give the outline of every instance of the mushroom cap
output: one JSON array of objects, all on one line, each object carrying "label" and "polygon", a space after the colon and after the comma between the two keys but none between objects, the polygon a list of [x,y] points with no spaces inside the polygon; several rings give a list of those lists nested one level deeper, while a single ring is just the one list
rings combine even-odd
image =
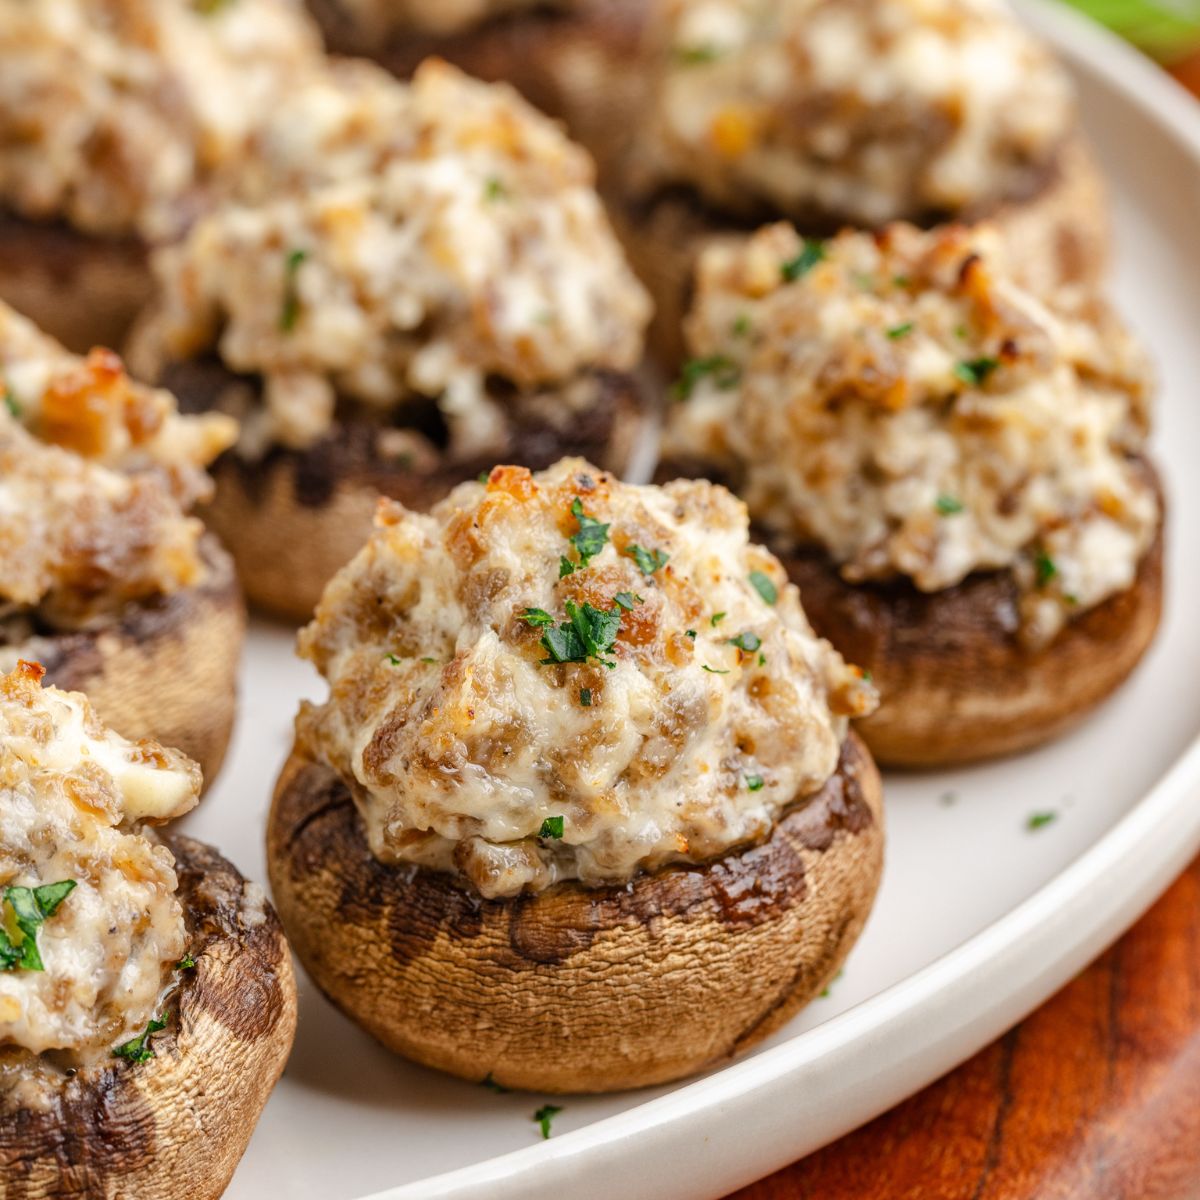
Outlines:
[{"label": "mushroom cap", "polygon": [[[989,211],[961,214],[958,219],[969,224],[986,220],[998,230],[1002,248],[1016,280],[1039,296],[1067,283],[1094,284],[1107,268],[1110,233],[1105,187],[1089,148],[1079,136],[1064,144],[1041,189],[1027,197],[1008,201]],[[644,200],[626,196],[624,203],[610,206],[614,227],[635,270],[655,301],[655,315],[648,337],[649,350],[666,369],[676,370],[687,356],[683,338],[684,318],[691,303],[694,268],[702,248],[718,239],[745,237],[764,221],[785,215],[767,212],[752,223],[714,211],[690,193],[675,188]],[[812,213],[793,219],[800,232],[812,235],[833,233],[842,223],[836,214]]]},{"label": "mushroom cap", "polygon": [[417,1061],[477,1082],[489,1075],[503,1086],[551,1092],[603,1092],[664,1082],[702,1070],[741,1052],[782,1024],[833,977],[862,929],[877,889],[883,862],[882,788],[876,768],[860,739],[848,735],[837,770],[821,790],[790,807],[766,841],[700,866],[678,866],[638,876],[627,887],[588,889],[572,882],[507,900],[483,900],[449,874],[385,865],[371,856],[350,794],[336,773],[293,752],[278,782],[268,828],[268,860],[274,895],[291,942],[312,978],[335,1005],[387,1047]]},{"label": "mushroom cap", "polygon": [[970,762],[1029,749],[1061,735],[1113,692],[1133,670],[1153,640],[1161,615],[1163,595],[1163,531],[1160,523],[1157,537],[1142,559],[1133,585],[1070,621],[1045,648],[1030,651],[1018,640],[1017,585],[1011,570],[973,574],[957,586],[933,593],[920,592],[907,580],[875,584],[847,584],[824,551],[773,548],[803,595],[806,612],[816,631],[870,673],[881,694],[881,707],[857,726],[878,761],[886,766],[927,767]]},{"label": "mushroom cap", "polygon": [[262,893],[214,850],[187,837],[164,838],[174,854],[195,967],[183,972],[167,1003],[167,1027],[151,1039],[154,1057],[138,1064],[111,1057],[84,1068],[63,1083],[46,1109],[5,1110],[0,1121],[0,1175],[6,1200],[116,1200],[133,1196],[140,1200],[215,1200],[224,1192],[290,1051],[296,1023],[296,993],[290,956],[280,923]]},{"label": "mushroom cap", "polygon": [[[305,451],[272,446],[261,459],[248,459],[228,450],[209,470],[216,483],[215,497],[198,513],[230,549],[249,602],[269,613],[293,621],[308,621],[329,579],[357,553],[370,533],[379,496],[397,499],[413,510],[426,510],[459,484],[489,470],[506,456],[460,460],[408,461],[386,450],[387,425],[364,419],[338,422],[330,435]],[[508,457],[536,470],[548,466],[568,453],[582,455],[621,475],[651,415],[636,381],[628,375],[597,371],[598,399],[595,408],[577,415],[565,429],[543,421],[513,422]],[[215,360],[174,364],[161,381],[177,395],[183,412],[209,411],[237,377]]]},{"label": "mushroom cap", "polygon": [[106,239],[85,234],[60,221],[35,221],[0,209],[0,298],[34,321],[37,326],[76,353],[85,354],[95,346],[121,346],[139,312],[154,292],[147,245],[136,237]]},{"label": "mushroom cap", "polygon": [[245,627],[245,610],[231,558],[212,534],[204,534],[199,547],[207,571],[201,582],[173,594],[127,605],[117,616],[92,629],[36,636],[19,645],[2,647],[6,658],[39,661],[46,669],[46,682],[66,690],[85,692],[104,723],[131,740],[146,737],[181,750],[201,765],[206,787],[216,778],[228,746],[236,708],[236,679]]}]

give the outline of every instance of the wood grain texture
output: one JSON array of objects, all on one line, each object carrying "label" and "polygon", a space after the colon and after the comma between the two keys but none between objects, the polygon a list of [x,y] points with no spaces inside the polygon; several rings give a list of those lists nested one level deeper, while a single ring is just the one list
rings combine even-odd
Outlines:
[{"label": "wood grain texture", "polygon": [[1132,931],[1035,1014],[952,1073],[887,1114],[806,1159],[736,1194],[731,1200],[1087,1200],[1191,1200],[1200,1196],[1200,862],[1198,858]]}]

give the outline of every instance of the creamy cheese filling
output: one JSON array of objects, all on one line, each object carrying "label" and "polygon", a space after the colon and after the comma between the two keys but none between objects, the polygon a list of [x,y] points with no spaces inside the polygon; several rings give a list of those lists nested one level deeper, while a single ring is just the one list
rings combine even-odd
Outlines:
[{"label": "creamy cheese filling", "polygon": [[656,488],[624,485],[575,458],[537,475],[512,467],[495,468],[487,483],[464,483],[427,516],[385,503],[366,548],[331,582],[300,647],[331,684],[327,702],[301,710],[297,744],[336,770],[353,792],[375,856],[460,873],[485,896],[507,896],[568,880],[614,885],[671,862],[699,862],[767,836],[783,808],[819,790],[835,770],[849,719],[875,707],[874,689],[813,633],[777,559],[748,541],[745,506],[721,487],[687,480]]},{"label": "creamy cheese filling", "polygon": [[1043,302],[1016,286],[998,269],[994,237],[952,229],[929,233],[897,225],[876,236],[848,232],[826,242],[803,241],[790,226],[776,225],[741,243],[713,247],[702,259],[686,335],[694,358],[685,370],[667,434],[668,453],[711,465],[739,489],[756,523],[775,534],[824,547],[851,582],[905,575],[926,592],[951,587],[974,571],[1012,567],[1023,590],[1024,634],[1043,644],[1071,617],[1130,587],[1161,516],[1155,488],[1139,458],[1148,432],[1151,379],[1146,356],[1105,303],[1067,290]]},{"label": "creamy cheese filling", "polygon": [[445,36],[467,32],[493,18],[513,13],[553,8],[560,9],[567,8],[580,0],[337,0],[337,6],[344,18],[349,21],[360,38],[376,39],[403,33],[419,33]]},{"label": "creamy cheese filling", "polygon": [[11,965],[11,954],[0,954],[0,1060],[22,1050],[34,1055],[67,1051],[75,1062],[91,1053],[101,1057],[145,1029],[173,968],[189,947],[171,854],[138,824],[176,818],[196,804],[200,784],[200,770],[189,760],[152,742],[129,743],[101,726],[83,695],[40,686],[41,667],[26,663],[0,680],[0,898],[5,945],[25,946],[17,920],[22,892],[69,883],[73,886],[32,934],[42,969]]},{"label": "creamy cheese filling", "polygon": [[317,68],[322,60],[321,41],[300,0],[36,0],[0,0],[0,202],[31,219],[62,219],[94,235],[134,234],[153,240],[172,236],[185,226],[216,177],[233,170],[248,152],[248,139],[264,111],[284,106],[296,74]]},{"label": "creamy cheese filling", "polygon": [[692,184],[709,202],[736,213],[770,212],[799,219],[822,214],[872,225],[935,213],[962,213],[1025,194],[1041,183],[1075,117],[1070,85],[1049,52],[1017,25],[1006,5],[993,0],[665,0],[659,5],[653,107],[640,157],[649,184]]},{"label": "creamy cheese filling", "polygon": [[[650,303],[625,262],[593,186],[593,168],[586,154],[505,86],[480,85],[443,63],[429,62],[409,85],[373,83],[398,110],[397,120],[365,126],[385,139],[372,149],[361,139],[328,183],[253,206],[225,206],[199,222],[184,242],[162,253],[157,265],[162,285],[162,307],[144,329],[135,362],[152,373],[168,362],[216,351],[231,370],[262,377],[268,439],[298,448],[310,445],[330,428],[340,396],[386,413],[415,396],[437,397],[455,452],[469,454],[488,444],[505,414],[488,393],[491,376],[527,392],[565,383],[594,368],[630,369],[638,362]],[[313,102],[327,113],[328,126],[309,145],[337,140],[334,130],[363,130],[334,92]],[[282,160],[299,151],[267,133],[267,142]]]}]

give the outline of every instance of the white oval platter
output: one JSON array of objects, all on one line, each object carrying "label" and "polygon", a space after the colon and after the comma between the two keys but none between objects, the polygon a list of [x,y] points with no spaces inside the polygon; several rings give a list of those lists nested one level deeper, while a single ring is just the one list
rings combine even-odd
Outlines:
[{"label": "white oval platter", "polygon": [[[1200,847],[1200,544],[1200,220],[1200,106],[1135,53],[1059,6],[1040,0],[1021,5],[1022,13],[1059,48],[1079,81],[1086,124],[1113,186],[1118,243],[1115,299],[1152,347],[1163,377],[1156,447],[1165,471],[1171,505],[1168,612],[1160,640],[1132,682],[1083,729],[1039,753],[977,769],[888,778],[889,846],[885,881],[869,926],[834,988],[750,1057],[687,1084],[606,1098],[566,1098],[547,1141],[530,1118],[545,1096],[494,1093],[396,1060],[339,1016],[303,978],[297,1048],[228,1192],[230,1200],[345,1200],[607,1198],[715,1199],[852,1129],[937,1077],[1005,1030],[1066,982],[1137,917]],[[186,827],[218,846],[249,874],[264,879],[262,832],[274,776],[286,753],[298,698],[319,695],[318,680],[291,652],[291,632],[255,622],[244,666],[239,727],[225,773]],[[1044,810],[1058,819],[1032,831],[1027,818]],[[553,1056],[559,1034],[548,1031],[545,1053]]]}]

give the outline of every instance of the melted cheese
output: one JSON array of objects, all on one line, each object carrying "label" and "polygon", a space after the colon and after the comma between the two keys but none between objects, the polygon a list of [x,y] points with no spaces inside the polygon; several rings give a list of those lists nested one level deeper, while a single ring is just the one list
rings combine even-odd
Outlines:
[{"label": "melted cheese", "polygon": [[102,1054],[145,1028],[173,966],[188,948],[171,854],[135,824],[144,820],[163,821],[183,814],[197,802],[200,770],[183,756],[151,742],[129,743],[101,726],[83,695],[39,687],[41,667],[24,664],[0,681],[0,887],[36,887],[72,879],[76,886],[36,934],[45,970],[0,971],[0,1050],[17,1047],[36,1055],[50,1050]]},{"label": "melted cheese", "polygon": [[[329,429],[339,396],[388,412],[419,394],[439,398],[455,450],[470,454],[498,418],[486,384],[496,375],[525,390],[566,383],[592,368],[630,369],[639,359],[650,303],[626,264],[593,186],[593,168],[585,153],[505,86],[479,84],[436,60],[426,64],[408,86],[360,74],[364,93],[323,89],[310,103],[323,116],[295,141],[265,130],[264,143],[281,162],[310,159],[314,148],[340,145],[351,134],[348,150],[325,157],[332,179],[254,206],[230,205],[200,221],[186,240],[159,257],[163,307],[144,330],[136,362],[150,373],[167,361],[217,351],[231,370],[262,376],[270,439],[295,447],[309,446]],[[390,118],[359,122],[354,114],[381,105]]]},{"label": "melted cheese", "polygon": [[[835,770],[848,719],[873,709],[874,691],[808,626],[796,591],[773,556],[748,542],[746,510],[730,493],[707,483],[680,481],[661,488],[628,486],[570,458],[536,476],[520,468],[495,468],[487,484],[465,483],[427,516],[384,502],[370,543],[331,583],[300,647],[330,682],[330,698],[298,718],[298,741],[346,780],[363,815],[372,851],[381,859],[458,871],[486,896],[511,895],[572,878],[593,885],[619,883],[669,862],[698,862],[766,836],[784,807],[819,789]],[[521,614],[542,609],[557,628],[570,603],[620,615],[615,643],[584,662],[547,663],[546,625],[532,626]],[[586,566],[563,574],[563,557],[578,565],[576,497],[586,515],[609,526],[606,541]],[[668,560],[644,571],[630,551],[634,545]],[[750,578],[757,571],[778,594],[769,604]],[[541,836],[544,821],[562,818],[563,837]]]},{"label": "melted cheese", "polygon": [[[1044,643],[1072,616],[1129,587],[1156,532],[1160,514],[1154,487],[1136,461],[1149,427],[1150,372],[1144,353],[1103,302],[1066,291],[1042,302],[1012,283],[997,266],[994,238],[952,230],[927,234],[900,225],[878,237],[848,232],[807,251],[793,229],[779,224],[742,243],[715,247],[703,257],[687,335],[692,354],[720,368],[701,373],[689,400],[673,409],[668,452],[713,464],[740,489],[757,524],[780,534],[824,546],[852,582],[906,574],[923,591],[949,588],[973,571],[1012,567],[1024,590],[1025,636]],[[783,264],[811,263],[800,277],[788,283]]]},{"label": "melted cheese", "polygon": [[659,7],[652,115],[641,143],[642,168],[649,184],[689,183],[712,203],[735,213],[773,212],[798,219],[821,214],[868,224],[938,213],[965,213],[1026,193],[1040,183],[1074,120],[1071,86],[1049,53],[1017,25],[1006,6],[993,0],[897,0],[888,4],[855,0],[663,0]]}]

